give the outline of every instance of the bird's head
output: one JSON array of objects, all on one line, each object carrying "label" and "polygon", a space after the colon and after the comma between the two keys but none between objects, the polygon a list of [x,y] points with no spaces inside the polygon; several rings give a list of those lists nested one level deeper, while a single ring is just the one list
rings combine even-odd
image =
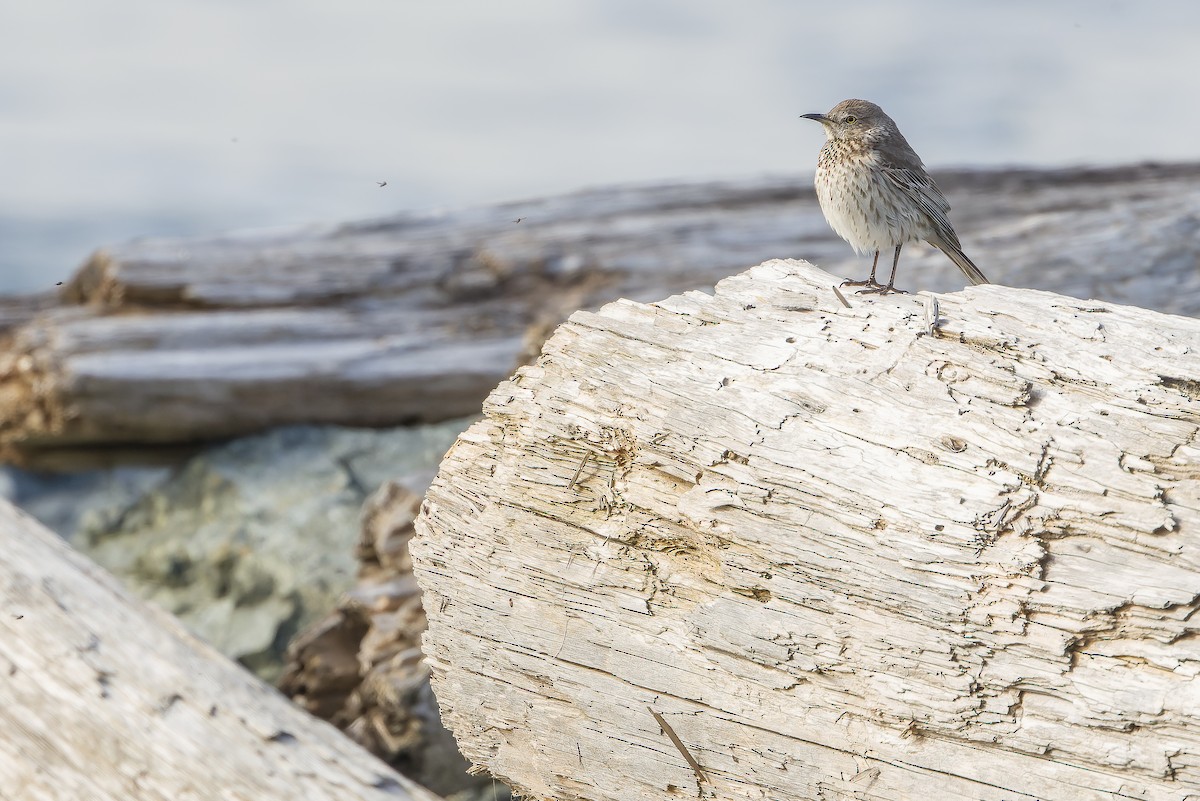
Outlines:
[{"label": "bird's head", "polygon": [[823,126],[828,139],[833,140],[843,139],[850,140],[872,139],[895,130],[895,124],[887,114],[876,104],[860,99],[849,99],[837,104],[826,114],[815,113],[803,114],[802,117],[820,122]]}]

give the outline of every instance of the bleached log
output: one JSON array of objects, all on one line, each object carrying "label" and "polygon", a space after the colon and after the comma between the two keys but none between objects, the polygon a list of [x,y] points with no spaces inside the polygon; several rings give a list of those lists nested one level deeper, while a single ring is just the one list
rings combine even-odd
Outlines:
[{"label": "bleached log", "polygon": [[[801,262],[772,261],[718,284],[715,296],[692,292],[649,305],[622,301],[573,317],[549,340],[541,358],[495,389],[480,420],[452,447],[426,500],[411,550],[430,620],[424,643],[444,717],[465,755],[530,797],[560,801],[703,796],[722,799],[937,799],[941,801],[1196,801],[1200,787],[1200,321],[997,285],[937,296],[835,297],[835,278]],[[679,737],[677,749],[655,714]]]},{"label": "bleached log", "polygon": [[122,801],[204,799],[263,799],[437,801],[437,797],[396,773],[327,724],[310,717],[273,690],[183,630],[174,618],[131,597],[117,582],[25,514],[0,501],[0,739],[0,798],[24,801]]},{"label": "bleached log", "polygon": [[[545,332],[577,308],[592,308],[619,297],[647,300],[710,285],[748,264],[775,257],[802,256],[850,276],[866,269],[822,219],[807,177],[793,176],[768,180],[610,189],[438,215],[410,214],[373,222],[186,240],[142,240],[99,252],[64,288],[60,304],[26,320],[43,299],[0,312],[0,327],[12,326],[0,344],[0,458],[44,458],[64,449],[110,449],[206,441],[293,423],[384,425],[441,420],[474,412],[486,394],[516,366],[526,331]],[[1200,312],[1195,250],[1200,201],[1196,186],[1200,165],[1143,165],[1110,169],[962,171],[937,176],[955,206],[955,222],[969,253],[996,282],[1094,296],[1183,313]],[[901,284],[933,290],[959,288],[963,278],[940,253],[916,245],[905,252]]]}]

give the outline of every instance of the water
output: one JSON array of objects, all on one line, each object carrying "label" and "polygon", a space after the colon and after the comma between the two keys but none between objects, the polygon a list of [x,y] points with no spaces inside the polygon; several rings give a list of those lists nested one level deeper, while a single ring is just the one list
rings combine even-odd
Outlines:
[{"label": "water", "polygon": [[32,3],[2,0],[0,18],[0,292],[53,288],[98,245],[132,238],[380,216],[402,209],[474,205],[613,183],[811,172],[821,137],[818,125],[797,118],[853,95],[877,101],[891,114],[930,165],[1064,164],[1197,159],[1200,5],[1180,2],[843,2],[807,3],[790,0],[506,0],[342,0],[202,0],[42,0]]}]

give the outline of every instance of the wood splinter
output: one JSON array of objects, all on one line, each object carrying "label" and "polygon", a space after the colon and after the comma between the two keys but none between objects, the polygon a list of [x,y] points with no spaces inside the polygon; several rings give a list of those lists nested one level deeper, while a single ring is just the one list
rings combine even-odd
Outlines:
[{"label": "wood splinter", "polygon": [[937,330],[940,324],[939,305],[937,297],[932,295],[927,298],[924,310],[925,312],[925,322],[926,328],[924,333],[928,336],[933,336]]},{"label": "wood splinter", "polygon": [[700,783],[709,783],[709,779],[699,764],[692,756],[683,743],[671,727],[662,716],[651,708],[647,707],[648,711],[652,714],[656,721],[694,771]]},{"label": "wood splinter", "polygon": [[585,452],[568,486],[568,489],[573,489],[576,485],[581,474],[591,454],[590,450]]},{"label": "wood splinter", "polygon": [[835,285],[831,287],[834,293],[837,298],[843,305],[847,309],[851,308],[851,305],[848,301],[840,291],[838,287]]}]

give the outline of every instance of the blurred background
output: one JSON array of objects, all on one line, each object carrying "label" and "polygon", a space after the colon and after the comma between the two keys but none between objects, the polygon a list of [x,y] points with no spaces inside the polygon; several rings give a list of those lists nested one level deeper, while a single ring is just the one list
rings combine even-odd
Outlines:
[{"label": "blurred background", "polygon": [[1063,165],[1197,158],[1200,5],[1176,2],[912,0],[905,3],[681,0],[442,0],[255,0],[114,0],[101,4],[78,0],[6,1],[0,36],[0,293],[39,291],[65,279],[95,246],[143,236],[168,236],[382,216],[403,209],[457,208],[615,183],[810,173],[821,139],[820,127],[798,119],[800,113],[826,110],[844,97],[861,96],[885,106],[929,165]]}]

